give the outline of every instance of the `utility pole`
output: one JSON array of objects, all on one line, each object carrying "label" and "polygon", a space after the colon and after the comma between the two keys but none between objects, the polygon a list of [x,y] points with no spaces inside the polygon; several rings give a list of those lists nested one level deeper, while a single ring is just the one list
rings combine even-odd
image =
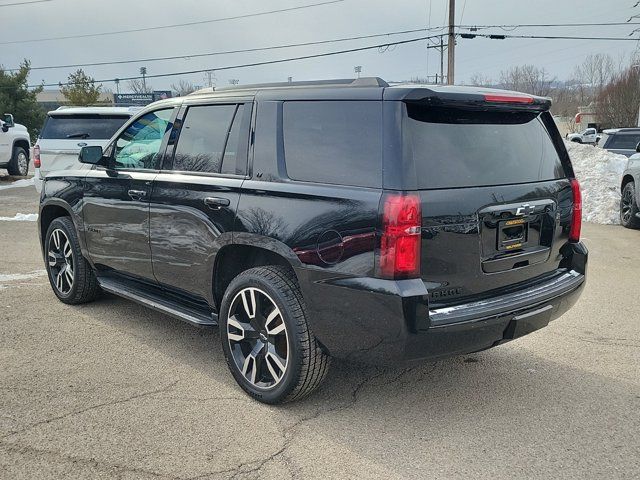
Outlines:
[{"label": "utility pole", "polygon": [[[440,36],[440,49],[439,47],[440,55],[440,82],[444,84],[444,43],[443,36]],[[438,83],[437,80],[436,83]]]},{"label": "utility pole", "polygon": [[147,91],[146,83],[146,79],[145,77],[147,73],[147,68],[145,67],[140,67],[140,74],[142,75],[143,87],[145,94]]},{"label": "utility pole", "polygon": [[455,16],[455,0],[449,0],[449,13],[448,36],[448,67],[447,84],[452,85],[454,84],[455,76],[455,36],[454,32]]},{"label": "utility pole", "polygon": [[360,75],[362,71],[362,66],[356,66],[354,67],[354,71],[357,75],[357,78],[360,78]]}]

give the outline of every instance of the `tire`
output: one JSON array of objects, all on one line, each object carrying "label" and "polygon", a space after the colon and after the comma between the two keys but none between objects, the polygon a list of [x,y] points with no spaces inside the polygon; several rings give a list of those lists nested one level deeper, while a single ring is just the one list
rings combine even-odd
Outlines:
[{"label": "tire", "polygon": [[328,370],[330,359],[320,348],[308,324],[305,304],[294,274],[288,269],[278,266],[268,266],[249,269],[238,275],[229,285],[223,297],[220,312],[220,328],[223,351],[230,370],[237,383],[248,395],[261,402],[269,404],[279,404],[299,399],[311,393],[320,385]]},{"label": "tire", "polygon": [[29,157],[26,151],[21,147],[14,147],[12,157],[9,164],[7,168],[9,175],[16,176],[27,176],[29,167]]},{"label": "tire", "polygon": [[78,304],[90,302],[95,299],[99,291],[98,283],[92,268],[82,255],[75,227],[70,217],[59,217],[52,221],[47,231],[45,239],[45,261],[49,280],[53,290],[60,301],[67,304]]},{"label": "tire", "polygon": [[582,141],[582,140],[578,138],[573,138],[575,139],[570,140],[575,143],[580,143],[581,145]]},{"label": "tire", "polygon": [[636,215],[640,210],[637,201],[637,196],[634,182],[632,181],[627,183],[623,189],[620,204],[620,215],[621,223],[624,227],[632,229],[640,229],[640,219]]}]

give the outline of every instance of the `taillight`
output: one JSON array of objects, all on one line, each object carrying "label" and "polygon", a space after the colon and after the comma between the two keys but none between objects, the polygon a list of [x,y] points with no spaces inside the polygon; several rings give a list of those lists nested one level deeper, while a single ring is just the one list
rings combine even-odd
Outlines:
[{"label": "taillight", "polygon": [[569,241],[576,242],[580,241],[582,214],[582,203],[580,186],[578,180],[574,179],[571,179],[571,183],[573,204],[571,224],[570,226]]},{"label": "taillight", "polygon": [[382,224],[382,231],[379,256],[379,272],[381,277],[392,279],[416,277],[420,274],[421,222],[421,214],[420,199],[417,195],[395,194],[387,194],[384,198]]},{"label": "taillight", "polygon": [[40,148],[37,144],[33,148],[34,167],[36,168],[40,168],[41,167]]}]

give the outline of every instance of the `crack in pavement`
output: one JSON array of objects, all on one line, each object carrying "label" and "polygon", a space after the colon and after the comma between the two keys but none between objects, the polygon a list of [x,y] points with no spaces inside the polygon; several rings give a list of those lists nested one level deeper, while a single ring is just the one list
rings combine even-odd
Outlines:
[{"label": "crack in pavement", "polygon": [[177,480],[183,480],[183,478],[164,474],[141,468],[122,465],[98,460],[94,458],[88,458],[66,454],[57,450],[41,449],[26,445],[22,445],[15,443],[9,443],[5,441],[0,441],[0,444],[6,451],[21,454],[46,455],[68,461],[74,464],[80,464],[112,473],[112,469],[119,476],[125,473],[144,474],[152,476],[160,479]]},{"label": "crack in pavement", "polygon": [[177,380],[170,384],[158,389],[139,393],[123,399],[118,399],[95,405],[54,417],[37,422],[15,431],[0,436],[0,440],[19,434],[42,425],[47,424],[87,412],[93,410],[107,406],[117,405],[148,396],[154,395],[168,391],[176,385],[179,381]]}]

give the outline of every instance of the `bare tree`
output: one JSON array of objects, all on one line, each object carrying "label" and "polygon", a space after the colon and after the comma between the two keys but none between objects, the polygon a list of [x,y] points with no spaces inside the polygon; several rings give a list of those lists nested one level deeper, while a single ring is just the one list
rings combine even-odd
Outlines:
[{"label": "bare tree", "polygon": [[132,93],[140,94],[153,93],[153,87],[147,83],[146,85],[141,79],[133,79],[128,82],[128,86]]},{"label": "bare tree", "polygon": [[177,96],[184,96],[196,91],[196,86],[192,83],[188,81],[184,80],[180,80],[177,84],[171,84],[171,89],[175,92]]},{"label": "bare tree", "polygon": [[583,62],[575,67],[573,74],[572,82],[580,96],[580,101],[582,105],[587,105],[594,101],[600,94],[605,86],[610,83],[613,78],[619,70],[615,68],[614,62],[612,58],[609,54],[598,53],[587,56]]},{"label": "bare tree", "polygon": [[486,87],[491,86],[495,84],[492,79],[480,73],[476,72],[476,73],[472,75],[469,81],[469,84],[475,86],[482,86]]},{"label": "bare tree", "polygon": [[614,76],[613,80],[603,88],[597,98],[596,107],[596,113],[599,124],[606,128],[617,127],[630,127],[636,125],[638,120],[638,110],[640,103],[640,71],[632,66],[630,66],[622,72]]},{"label": "bare tree", "polygon": [[533,65],[516,66],[501,72],[500,77],[500,86],[507,89],[519,91],[535,95],[544,96],[548,96],[551,90],[552,85],[555,79],[549,77],[547,71],[543,68],[539,68]]}]

